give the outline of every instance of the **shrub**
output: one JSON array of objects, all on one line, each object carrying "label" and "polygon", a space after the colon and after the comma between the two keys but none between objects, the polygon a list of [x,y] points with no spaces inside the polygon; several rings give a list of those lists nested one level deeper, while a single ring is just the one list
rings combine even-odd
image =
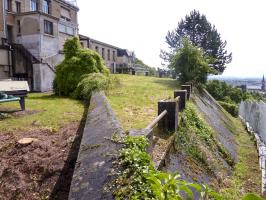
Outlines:
[{"label": "shrub", "polygon": [[219,101],[220,105],[228,112],[233,116],[236,117],[238,116],[238,108],[237,104],[233,103],[229,103],[221,101]]},{"label": "shrub", "polygon": [[90,73],[92,74],[87,74],[82,76],[82,80],[79,82],[77,87],[75,91],[74,97],[78,99],[83,99],[88,100],[90,97],[92,93],[92,91],[99,90],[107,90],[110,84],[110,79],[106,76],[100,73]]},{"label": "shrub", "polygon": [[108,76],[109,72],[105,66],[102,59],[98,53],[89,49],[81,49],[78,38],[74,38],[72,39],[68,39],[64,45],[64,49],[65,57],[64,61],[56,67],[56,75],[53,86],[54,87],[54,91],[57,95],[68,96],[75,96],[75,92],[78,85],[80,81],[84,78],[83,75],[94,73],[101,73]]}]

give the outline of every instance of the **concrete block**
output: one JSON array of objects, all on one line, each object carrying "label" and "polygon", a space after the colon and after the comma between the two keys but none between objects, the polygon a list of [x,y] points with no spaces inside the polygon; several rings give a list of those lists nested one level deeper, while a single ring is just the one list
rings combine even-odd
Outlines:
[{"label": "concrete block", "polygon": [[160,115],[165,109],[167,112],[167,113],[165,117],[161,120],[160,120],[158,124],[159,128],[165,129],[169,131],[177,131],[178,127],[178,109],[179,111],[178,101],[175,99],[171,100],[162,100],[158,102],[158,115]]},{"label": "concrete block", "polygon": [[179,97],[179,109],[181,112],[184,108],[185,110],[186,105],[187,95],[187,90],[177,90],[175,91],[174,92],[174,98]]},{"label": "concrete block", "polygon": [[190,98],[191,90],[191,85],[181,85],[181,90],[187,90],[187,100],[191,99]]}]

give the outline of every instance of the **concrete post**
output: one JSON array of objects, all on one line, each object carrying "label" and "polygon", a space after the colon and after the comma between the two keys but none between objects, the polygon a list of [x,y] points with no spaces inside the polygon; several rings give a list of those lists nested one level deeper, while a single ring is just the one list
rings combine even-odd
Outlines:
[{"label": "concrete post", "polygon": [[187,100],[191,99],[190,98],[191,90],[191,85],[181,85],[181,90],[187,90]]},{"label": "concrete post", "polygon": [[160,115],[165,109],[167,112],[167,113],[165,117],[161,120],[159,121],[158,126],[160,128],[165,129],[169,131],[177,131],[178,127],[178,100],[174,99],[172,100],[162,100],[158,102],[158,115]]},{"label": "concrete post", "polygon": [[185,85],[190,85],[191,87],[191,93],[193,90],[193,82],[186,82]]},{"label": "concrete post", "polygon": [[174,92],[174,98],[179,97],[179,109],[180,111],[184,109],[185,109],[186,105],[187,95],[187,90],[177,90],[175,91]]}]

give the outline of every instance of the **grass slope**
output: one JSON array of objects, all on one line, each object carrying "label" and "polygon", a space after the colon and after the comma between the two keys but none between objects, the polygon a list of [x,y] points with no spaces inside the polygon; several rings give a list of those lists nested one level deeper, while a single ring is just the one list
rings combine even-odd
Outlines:
[{"label": "grass slope", "polygon": [[108,92],[108,98],[110,102],[112,107],[116,114],[124,129],[132,129],[145,128],[157,115],[157,104],[158,100],[173,98],[173,91],[179,87],[178,83],[176,80],[165,78],[160,78],[139,76],[125,75],[111,75],[120,80],[120,85],[114,88]]},{"label": "grass slope", "polygon": [[237,200],[241,197],[246,193],[251,192],[255,193],[259,195],[261,190],[261,172],[259,169],[258,154],[251,136],[250,137],[241,122],[239,118],[235,118],[228,116],[232,121],[233,126],[233,131],[236,135],[237,146],[238,156],[238,161],[235,166],[232,176],[228,177],[224,181],[225,185],[223,189],[219,192],[222,194],[224,200]]}]

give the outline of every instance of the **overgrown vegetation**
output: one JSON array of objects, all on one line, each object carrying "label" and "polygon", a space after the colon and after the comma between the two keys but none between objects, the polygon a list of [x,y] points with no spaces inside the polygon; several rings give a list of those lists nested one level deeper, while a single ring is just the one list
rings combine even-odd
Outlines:
[{"label": "overgrown vegetation", "polygon": [[[177,136],[176,137],[176,149],[180,151],[186,151],[186,153],[190,155],[204,166],[211,172],[214,170],[212,164],[215,165],[215,163],[210,163],[210,156],[215,156],[214,152],[218,151],[219,155],[231,166],[234,167],[234,161],[230,155],[222,145],[217,140],[214,136],[214,132],[204,120],[200,118],[193,105],[189,103],[183,113],[181,119]],[[204,151],[202,147],[209,149]],[[220,159],[216,158],[217,162]]]},{"label": "overgrown vegetation", "polygon": [[78,84],[76,89],[75,92],[74,96],[79,99],[89,99],[93,91],[100,90],[106,90],[109,88],[111,80],[110,78],[100,73],[92,73],[90,74],[82,75],[81,80]]},{"label": "overgrown vegetation", "polygon": [[116,189],[114,195],[117,200],[127,199],[138,200],[157,200],[194,199],[196,193],[199,195],[200,199],[220,199],[219,195],[212,190],[206,185],[201,185],[194,183],[189,183],[181,179],[181,177],[178,173],[172,174],[170,173],[157,171],[154,167],[151,157],[146,152],[146,148],[148,144],[147,139],[142,136],[136,137],[127,136],[123,141],[124,145],[123,149],[120,151],[120,155],[119,164],[123,167],[123,171],[120,174],[116,181]]},{"label": "overgrown vegetation", "polygon": [[247,194],[247,197],[242,199],[248,200],[246,199],[255,200],[262,200],[258,195],[260,194],[261,190],[261,172],[259,168],[258,154],[251,137],[249,136],[241,122],[238,118],[234,118],[229,115],[228,116],[232,121],[233,126],[234,124],[234,133],[236,133],[236,139],[238,143],[237,150],[238,148],[238,160],[236,164],[232,175],[225,178],[223,181],[225,184],[219,192],[221,195],[223,200],[237,200],[241,198],[246,193],[254,192],[256,194]]},{"label": "overgrown vegetation", "polygon": [[[54,82],[54,91],[56,95],[63,96],[70,96],[76,98],[80,98],[89,97],[92,90],[90,89],[105,89],[107,85],[102,83],[107,81],[106,80],[109,74],[108,70],[105,66],[103,61],[100,55],[96,52],[92,50],[88,49],[82,49],[78,38],[75,37],[67,40],[64,45],[64,50],[65,58],[61,64],[56,67],[56,76]],[[84,83],[93,84],[93,85],[85,87]],[[99,73],[99,75],[95,75],[88,76],[92,73]],[[86,95],[85,92],[90,92]]]},{"label": "overgrown vegetation", "polygon": [[241,101],[244,101],[248,99],[254,99],[258,98],[256,94],[246,92],[232,86],[223,81],[215,80],[211,80],[206,84],[206,88],[209,93],[220,103],[223,108],[233,116],[236,117],[238,116],[238,106]]}]

